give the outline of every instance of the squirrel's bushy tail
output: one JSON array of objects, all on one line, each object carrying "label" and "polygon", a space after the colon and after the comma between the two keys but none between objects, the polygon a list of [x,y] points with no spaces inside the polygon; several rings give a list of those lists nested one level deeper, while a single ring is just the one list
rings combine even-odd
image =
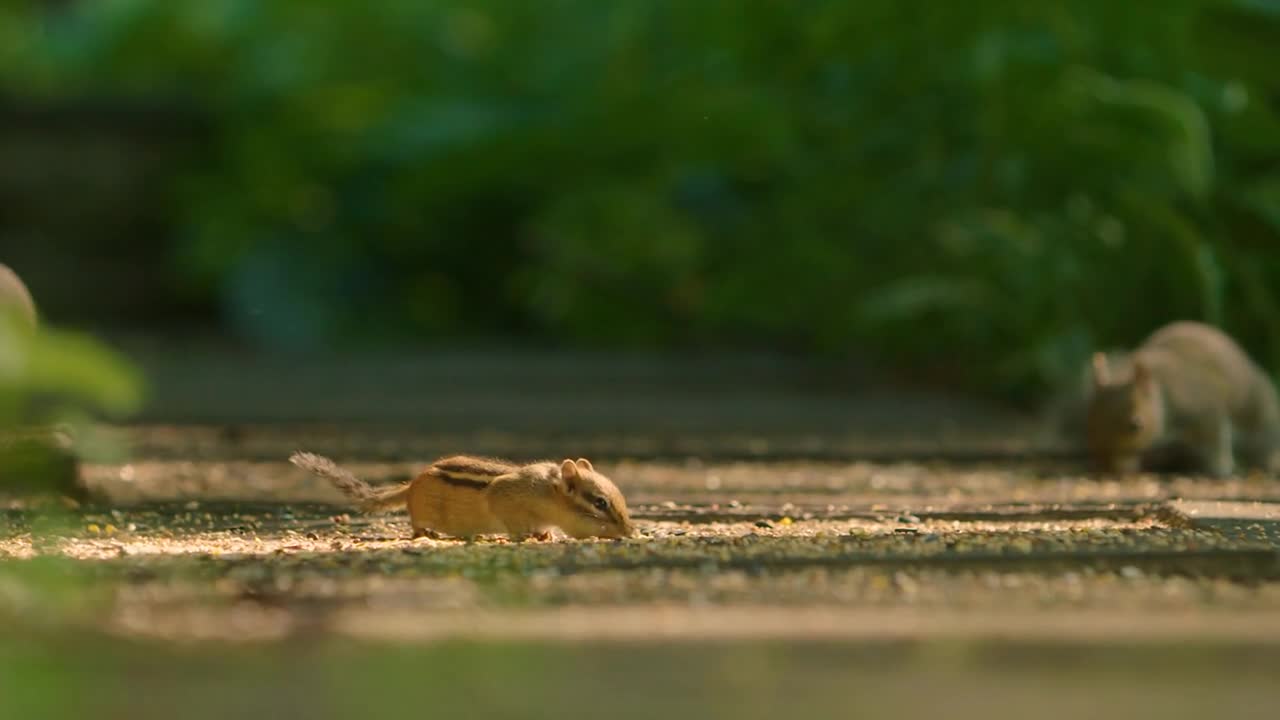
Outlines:
[{"label": "squirrel's bushy tail", "polygon": [[404,503],[409,487],[408,483],[383,489],[375,488],[339,466],[329,458],[312,453],[299,451],[292,454],[290,458],[291,463],[328,480],[364,512],[373,512]]}]

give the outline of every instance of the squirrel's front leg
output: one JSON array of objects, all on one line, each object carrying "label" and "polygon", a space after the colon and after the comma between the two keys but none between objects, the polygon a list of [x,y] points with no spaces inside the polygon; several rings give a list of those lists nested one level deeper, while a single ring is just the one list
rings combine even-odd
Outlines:
[{"label": "squirrel's front leg", "polygon": [[1231,422],[1226,416],[1220,416],[1211,421],[1201,431],[1201,456],[1204,469],[1214,477],[1229,477],[1235,470],[1235,465],[1233,449],[1234,435]]}]

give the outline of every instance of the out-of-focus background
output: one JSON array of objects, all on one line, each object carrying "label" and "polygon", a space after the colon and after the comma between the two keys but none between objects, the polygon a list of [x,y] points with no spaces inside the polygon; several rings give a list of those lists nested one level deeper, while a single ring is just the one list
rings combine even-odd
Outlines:
[{"label": "out-of-focus background", "polygon": [[1280,8],[1267,0],[1172,0],[1156,5],[1084,0],[1036,6],[1010,0],[963,4],[719,2],[381,3],[72,1],[7,3],[0,11],[0,246],[57,324],[224,334],[252,347],[307,349],[409,341],[437,346],[494,341],[593,348],[766,349],[864,360],[925,381],[1024,403],[1074,369],[1092,346],[1131,345],[1163,321],[1187,317],[1223,324],[1272,368],[1280,362],[1280,311],[1272,289],[1280,280],[1280,75],[1274,72]]},{"label": "out-of-focus background", "polygon": [[[313,718],[417,711],[509,717],[625,717],[932,712],[1076,717],[1104,705],[1129,715],[1271,717],[1280,640],[1280,485],[1272,478],[1088,477],[1058,429],[1078,410],[1082,365],[1093,350],[1130,347],[1168,320],[1197,319],[1225,328],[1270,372],[1280,366],[1280,1],[1248,0],[902,2],[898,0],[617,0],[316,2],[312,0],[9,0],[0,5],[0,261],[21,275],[40,309],[37,335],[0,321],[0,492],[41,474],[78,491],[62,511],[0,497],[0,717],[225,717],[244,711]],[[646,534],[621,543],[409,542],[404,518],[348,515],[333,489],[283,462],[299,446],[333,455],[373,482],[400,480],[437,455],[470,452],[527,458],[587,455],[619,482]],[[34,442],[13,424],[68,422],[51,455],[11,450]]]}]

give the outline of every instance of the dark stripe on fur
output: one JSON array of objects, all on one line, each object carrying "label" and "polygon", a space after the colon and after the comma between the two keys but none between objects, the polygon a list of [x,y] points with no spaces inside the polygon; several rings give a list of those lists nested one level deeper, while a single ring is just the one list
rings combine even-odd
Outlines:
[{"label": "dark stripe on fur", "polygon": [[465,456],[453,456],[439,459],[432,463],[432,467],[448,472],[460,474],[499,476],[515,471],[519,467],[511,463],[497,459]]},{"label": "dark stripe on fur", "polygon": [[458,487],[465,487],[479,490],[483,490],[490,484],[489,481],[458,477],[451,476],[442,472],[436,474],[440,479],[447,484]]}]

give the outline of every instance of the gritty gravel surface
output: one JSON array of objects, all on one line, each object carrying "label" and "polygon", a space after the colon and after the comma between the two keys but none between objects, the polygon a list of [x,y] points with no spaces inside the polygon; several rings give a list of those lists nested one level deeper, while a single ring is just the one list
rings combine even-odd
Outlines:
[{"label": "gritty gravel surface", "polygon": [[[404,515],[363,516],[349,512],[332,489],[283,462],[149,461],[86,468],[98,502],[71,512],[50,532],[41,516],[14,506],[0,524],[0,614],[30,618],[41,605],[40,595],[13,570],[57,558],[65,575],[93,590],[68,615],[124,635],[237,639],[278,637],[317,630],[360,638],[483,636],[501,628],[514,637],[643,637],[663,626],[674,635],[771,637],[787,627],[815,636],[969,632],[988,635],[1012,628],[1062,638],[1181,634],[1280,640],[1280,544],[1274,523],[1246,522],[1205,529],[1186,524],[1167,511],[1175,499],[1280,501],[1280,483],[1261,477],[1226,480],[1148,476],[1102,481],[1055,467],[1012,464],[950,465],[940,463],[623,461],[597,463],[625,490],[643,532],[626,541],[411,540]],[[425,461],[350,463],[355,472],[378,482],[405,477]]]},{"label": "gritty gravel surface", "polygon": [[[835,373],[802,371],[772,359],[725,363],[443,354],[358,361],[346,356],[260,358],[181,345],[167,338],[140,355],[152,386],[146,425],[96,429],[76,441],[98,461],[83,468],[92,499],[81,507],[0,499],[0,717],[433,717],[817,717],[939,715],[950,717],[1271,717],[1280,694],[1273,675],[1280,653],[1280,525],[1259,509],[1280,508],[1280,481],[1268,478],[1090,477],[1078,465],[1078,451],[1057,443],[1026,417]],[[334,490],[284,462],[298,448],[329,454],[372,482],[400,481],[437,456],[462,452],[523,459],[588,456],[622,487],[644,532],[627,541],[410,540],[405,516],[352,514]]]},{"label": "gritty gravel surface", "polygon": [[[1122,717],[1271,717],[1280,693],[1274,679],[1280,646],[1280,484],[1271,478],[1089,477],[1068,459],[992,453],[999,440],[962,462],[953,451],[882,462],[856,451],[862,442],[890,456],[903,448],[881,438],[725,435],[653,442],[606,436],[566,443],[527,434],[424,435],[256,428],[154,428],[124,430],[125,443],[106,435],[107,460],[83,468],[91,500],[78,508],[54,501],[0,500],[0,717],[405,717],[732,717],[736,718],[898,716],[1077,718],[1103,709]],[[350,511],[331,487],[284,462],[297,447],[331,454],[374,483],[402,481],[439,453],[482,452],[530,460],[562,446],[589,457],[624,490],[642,533],[624,541],[413,540],[404,514],[365,516]],[[940,444],[906,438],[921,448],[975,448],[959,434]]]}]

